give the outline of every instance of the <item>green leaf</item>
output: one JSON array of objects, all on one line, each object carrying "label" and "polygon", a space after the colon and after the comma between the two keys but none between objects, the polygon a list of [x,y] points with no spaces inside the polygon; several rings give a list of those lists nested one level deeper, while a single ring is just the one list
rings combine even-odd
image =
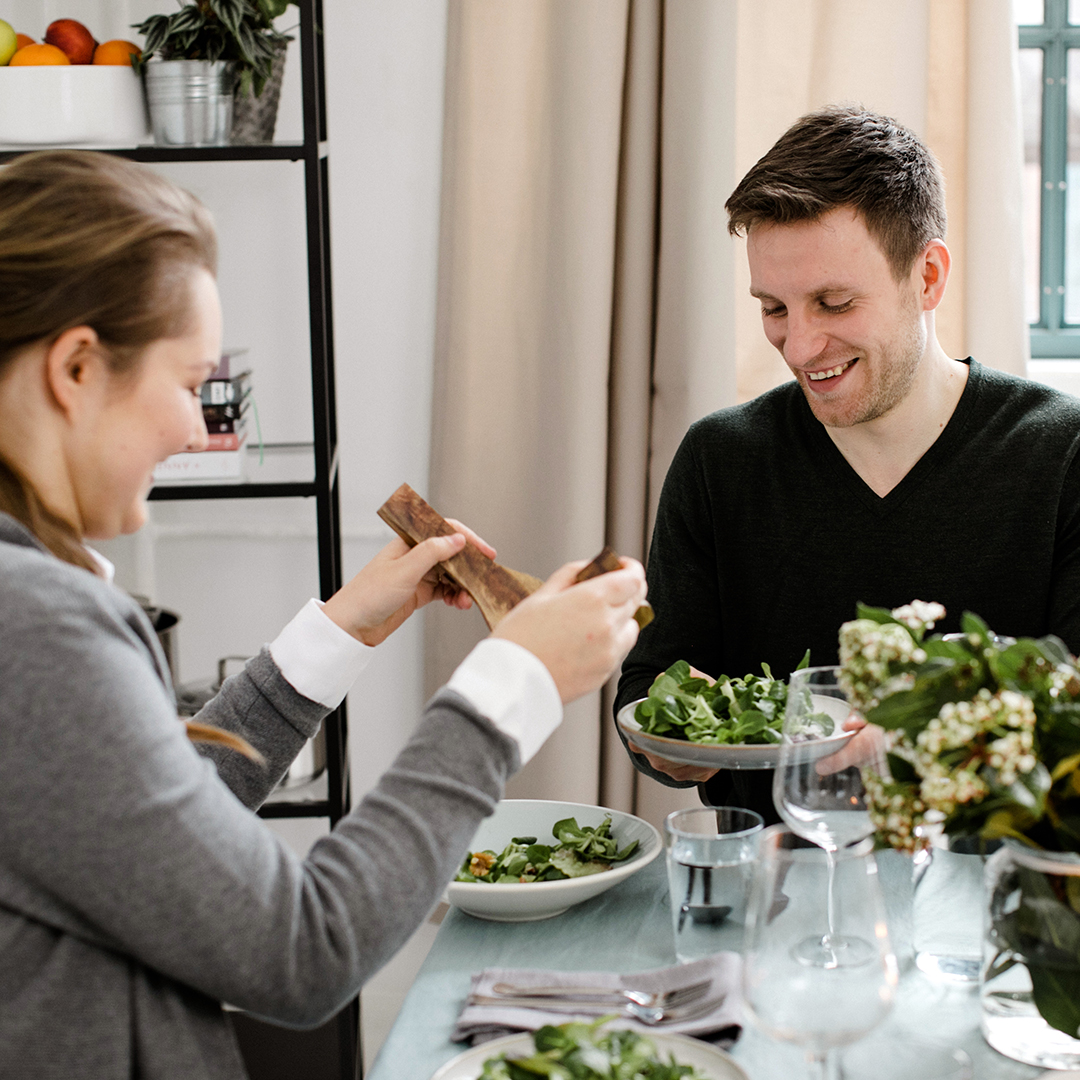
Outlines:
[{"label": "green leaf", "polygon": [[961,618],[961,629],[964,634],[979,638],[984,648],[992,644],[993,636],[985,621],[977,615],[971,612],[964,612]]},{"label": "green leaf", "polygon": [[1052,967],[1033,962],[1029,959],[1027,966],[1032,984],[1032,998],[1042,1018],[1052,1027],[1074,1038],[1080,1034],[1080,968]]},{"label": "green leaf", "polygon": [[915,784],[919,782],[919,777],[913,765],[905,759],[893,753],[886,753],[886,760],[887,766],[893,782]]},{"label": "green leaf", "polygon": [[598,860],[581,861],[574,851],[564,848],[552,852],[550,862],[570,878],[589,876],[610,870],[611,866],[609,862]]},{"label": "green leaf", "polygon": [[856,604],[857,618],[870,620],[884,625],[898,622],[888,609],[877,607],[871,607],[860,602]]},{"label": "green leaf", "polygon": [[1065,643],[1058,637],[1050,635],[1037,639],[1045,657],[1053,664],[1063,664],[1071,667],[1074,666],[1074,660]]}]

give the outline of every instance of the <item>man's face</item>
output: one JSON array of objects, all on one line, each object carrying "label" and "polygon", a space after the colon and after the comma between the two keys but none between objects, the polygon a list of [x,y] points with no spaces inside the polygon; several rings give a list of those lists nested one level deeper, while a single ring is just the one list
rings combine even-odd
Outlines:
[{"label": "man's face", "polygon": [[761,300],[764,332],[797,378],[817,419],[830,427],[849,427],[877,419],[893,409],[908,395],[927,345],[928,334],[921,301],[920,259],[907,279],[898,284],[877,241],[870,235],[860,214],[843,206],[813,221],[785,225],[763,224],[751,228],[747,242],[752,294]]}]

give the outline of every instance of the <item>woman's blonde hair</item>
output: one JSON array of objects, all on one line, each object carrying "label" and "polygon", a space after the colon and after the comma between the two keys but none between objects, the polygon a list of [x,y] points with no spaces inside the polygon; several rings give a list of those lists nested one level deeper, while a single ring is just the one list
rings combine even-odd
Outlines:
[{"label": "woman's blonde hair", "polygon": [[[191,274],[198,267],[216,273],[217,245],[210,214],[195,197],[149,169],[117,157],[89,151],[46,151],[26,154],[0,170],[0,380],[13,359],[34,344],[51,342],[68,329],[86,324],[97,333],[107,363],[117,376],[137,372],[145,348],[157,340],[184,335],[192,315]],[[75,526],[48,509],[24,476],[0,456],[0,508],[25,524],[49,550],[66,561],[95,570]]]}]

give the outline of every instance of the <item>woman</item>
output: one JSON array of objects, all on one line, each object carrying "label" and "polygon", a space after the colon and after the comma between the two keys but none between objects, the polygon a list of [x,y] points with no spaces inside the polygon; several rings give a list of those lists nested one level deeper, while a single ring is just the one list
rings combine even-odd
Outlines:
[{"label": "woman", "polygon": [[566,565],[480,644],[428,706],[417,731],[373,792],[301,861],[253,814],[326,713],[340,702],[368,653],[418,607],[436,597],[463,608],[469,600],[437,583],[434,566],[463,547],[465,531],[408,548],[395,540],[324,606],[312,601],[200,714],[199,720],[241,735],[264,757],[263,766],[219,746],[196,752],[177,717],[157,638],[136,603],[109,583],[85,541],[130,532],[143,525],[153,466],[172,452],[206,445],[198,391],[220,355],[220,313],[214,277],[215,240],[208,216],[193,198],[140,166],[89,152],[49,152],[25,155],[0,174],[0,1077],[220,1078],[244,1076],[221,1001],[288,1025],[316,1025],[339,1009],[406,939],[435,903],[480,819],[491,812],[509,775],[533,754],[561,718],[561,704],[602,685],[637,636],[632,616],[646,592],[640,564],[573,586],[578,564]]}]

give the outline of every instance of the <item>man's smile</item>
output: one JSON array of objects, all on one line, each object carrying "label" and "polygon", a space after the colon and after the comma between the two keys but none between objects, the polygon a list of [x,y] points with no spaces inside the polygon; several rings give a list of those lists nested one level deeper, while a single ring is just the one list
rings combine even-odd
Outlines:
[{"label": "man's smile", "polygon": [[809,380],[817,382],[835,378],[841,375],[858,361],[857,357],[844,363],[822,371],[808,372],[806,373]]}]

